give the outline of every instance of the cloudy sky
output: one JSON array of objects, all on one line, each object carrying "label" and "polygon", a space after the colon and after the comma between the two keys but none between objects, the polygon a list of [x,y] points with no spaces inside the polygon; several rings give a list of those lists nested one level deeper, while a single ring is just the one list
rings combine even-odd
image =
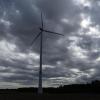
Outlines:
[{"label": "cloudy sky", "polygon": [[12,88],[32,86],[38,86],[39,56],[39,37],[32,47],[30,45],[32,41],[39,32],[39,28],[41,25],[40,13],[43,12],[44,21],[45,29],[64,34],[64,37],[51,34],[44,33],[43,42],[43,86],[47,87],[48,86],[58,86],[62,84],[86,83],[95,80],[100,79],[100,0],[0,0],[0,88]]}]

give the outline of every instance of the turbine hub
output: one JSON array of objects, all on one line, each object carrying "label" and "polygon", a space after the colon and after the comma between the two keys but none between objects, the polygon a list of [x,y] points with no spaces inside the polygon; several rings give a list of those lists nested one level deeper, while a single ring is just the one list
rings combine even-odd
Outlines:
[{"label": "turbine hub", "polygon": [[41,31],[43,31],[43,28],[40,28]]}]

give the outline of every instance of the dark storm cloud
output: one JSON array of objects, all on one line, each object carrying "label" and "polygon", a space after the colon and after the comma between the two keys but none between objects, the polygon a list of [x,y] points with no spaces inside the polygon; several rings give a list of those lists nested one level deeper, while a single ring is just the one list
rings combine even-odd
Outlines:
[{"label": "dark storm cloud", "polygon": [[[47,30],[48,29],[50,28],[47,26],[50,26],[52,30],[56,31],[56,26],[62,23],[59,21],[64,17],[68,17],[69,20],[74,13],[74,17],[72,18],[76,18],[78,19],[74,19],[76,20],[80,20],[76,17],[80,11],[77,7],[73,7],[72,1],[65,1],[67,0],[59,1],[49,1],[45,0],[41,1],[31,1],[33,0],[28,1],[26,0],[22,1],[14,0],[13,2],[10,0],[9,2],[5,1],[2,1],[3,5],[4,8],[6,9],[7,17],[8,20],[13,23],[10,30],[10,33],[16,37],[20,38],[20,41],[17,41],[19,45],[22,49],[22,45],[23,45],[23,49],[25,45],[21,44],[21,42],[22,42],[28,45],[30,42],[31,44],[31,37],[34,37],[39,31],[38,32],[38,27],[40,27],[40,12],[43,8],[43,12],[46,17],[45,18],[48,22],[46,26]],[[75,28],[74,27],[74,25],[68,25],[64,24],[62,28],[66,29],[62,33],[68,34],[78,28]],[[55,40],[57,38],[59,38],[55,36]],[[7,34],[5,31],[4,34]],[[55,4],[56,2],[56,6],[55,8]],[[48,25],[49,23],[51,25]],[[51,39],[50,43],[52,41]],[[52,22],[54,23],[51,23]],[[75,26],[76,27],[76,24]],[[51,27],[52,26],[54,27]]]}]

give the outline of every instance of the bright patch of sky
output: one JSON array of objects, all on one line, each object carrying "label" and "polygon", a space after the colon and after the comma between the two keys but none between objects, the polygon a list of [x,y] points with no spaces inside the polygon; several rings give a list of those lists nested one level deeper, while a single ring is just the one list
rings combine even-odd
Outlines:
[{"label": "bright patch of sky", "polygon": [[73,43],[73,45],[72,43],[70,47],[67,48],[72,52],[73,57],[80,59],[86,59],[87,58],[86,54],[87,56],[87,51],[85,50]]},{"label": "bright patch of sky", "polygon": [[79,46],[76,44],[82,40],[77,37],[70,37],[69,40],[73,40],[72,41],[69,47],[67,47],[69,51],[69,53],[70,51],[73,56],[74,57],[80,59],[86,59],[87,57],[87,53],[89,52],[83,49]]},{"label": "bright patch of sky", "polygon": [[81,15],[80,13],[81,20],[80,24],[81,28],[82,29],[80,29],[78,34],[82,35],[86,35],[92,37],[100,37],[100,33],[99,35],[100,31],[100,26],[98,25],[94,25],[94,24],[91,19],[91,16],[87,15],[83,13]]},{"label": "bright patch of sky", "polygon": [[90,0],[73,0],[75,4],[81,7],[83,6],[84,7],[90,7],[91,9],[91,4]]},{"label": "bright patch of sky", "polygon": [[8,20],[6,20],[2,18],[0,20],[0,24],[3,24],[6,28],[7,29],[13,24]]},{"label": "bright patch of sky", "polygon": [[82,22],[81,20],[80,24],[82,28],[87,28],[91,25],[91,21],[90,17],[85,18],[85,16],[82,16]]},{"label": "bright patch of sky", "polygon": [[11,61],[12,59],[24,61],[23,60],[29,61],[29,63],[34,61],[31,60],[37,61],[38,59],[39,61],[39,55],[33,52],[23,53],[18,52],[18,50],[16,53],[17,47],[16,45],[5,40],[1,40],[0,43],[0,57],[1,55],[3,59]]},{"label": "bright patch of sky", "polygon": [[69,24],[69,20],[65,18],[61,19],[61,22]]}]

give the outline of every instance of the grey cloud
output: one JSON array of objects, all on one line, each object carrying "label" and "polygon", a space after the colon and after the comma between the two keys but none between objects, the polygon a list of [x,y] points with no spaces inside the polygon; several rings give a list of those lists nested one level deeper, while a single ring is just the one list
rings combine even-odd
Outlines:
[{"label": "grey cloud", "polygon": [[[97,72],[89,78],[86,73],[90,74],[89,70],[93,68],[97,69],[95,70],[100,70],[98,66],[99,66],[99,60],[97,63],[96,61],[99,57],[100,52],[99,51],[100,46],[99,43],[99,39],[91,37],[93,36],[87,35],[79,35],[81,28],[85,34],[88,30],[82,29],[80,23],[82,21],[81,14],[85,14],[90,17],[91,17],[92,23],[91,27],[92,26],[99,25],[99,6],[94,6],[98,4],[97,3],[97,1],[94,5],[93,0],[91,2],[92,6],[91,9],[87,7],[80,8],[80,6],[75,5],[73,1],[74,0],[12,0],[1,0],[0,3],[1,10],[0,11],[0,20],[2,19],[4,20],[0,22],[0,41],[1,45],[0,50],[0,66],[4,66],[5,68],[0,70],[2,76],[2,73],[12,73],[13,71],[13,76],[6,77],[6,76],[2,77],[0,81],[6,82],[19,83],[24,86],[24,85],[35,86],[38,84],[38,75],[39,59],[35,59],[36,54],[37,55],[39,56],[39,44],[40,42],[38,37],[38,39],[33,46],[31,50],[30,49],[30,44],[35,36],[39,33],[39,27],[41,26],[40,13],[42,9],[42,11],[44,15],[44,18],[45,28],[49,30],[64,34],[66,36],[62,37],[61,37],[44,33],[43,46],[43,78],[44,86],[56,86],[60,84],[60,83],[67,84],[77,83],[88,82],[92,80],[92,77],[95,81],[99,76],[99,72]],[[73,73],[73,72],[69,70],[73,68],[77,68],[80,72],[80,74],[76,73],[78,72]],[[79,57],[79,53],[83,53],[81,52],[86,51],[86,58],[81,58],[81,54]],[[30,56],[29,58],[29,52],[30,52],[34,53],[31,58]],[[11,48],[12,44],[16,47],[13,51]],[[8,22],[12,25],[8,25],[7,23]],[[44,65],[48,66],[45,69]],[[73,48],[69,49],[68,48],[72,46],[72,47]],[[92,51],[94,50],[98,50],[96,52]],[[21,53],[23,56],[23,53],[25,57],[21,56]],[[77,77],[73,77],[73,75],[76,75]],[[6,41],[7,42],[2,42],[2,40]],[[53,68],[49,67],[53,65]],[[57,65],[57,62],[61,62],[59,63]],[[10,47],[10,50],[7,48]],[[77,37],[77,40],[76,38],[72,37]],[[81,75],[80,77],[78,76]]]}]

